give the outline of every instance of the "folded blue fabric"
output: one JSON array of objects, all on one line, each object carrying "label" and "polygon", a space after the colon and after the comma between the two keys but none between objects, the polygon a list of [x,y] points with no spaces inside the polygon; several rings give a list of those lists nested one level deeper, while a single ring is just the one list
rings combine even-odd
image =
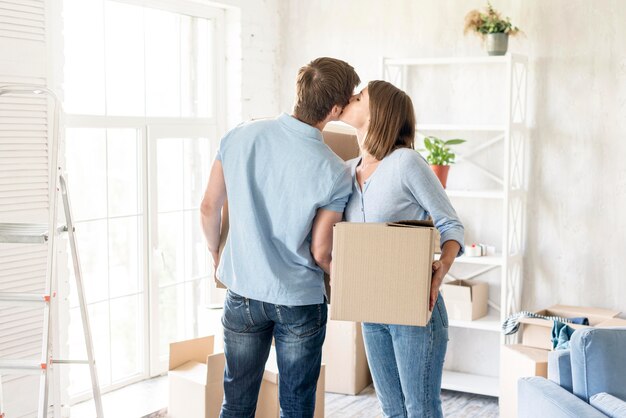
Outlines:
[{"label": "folded blue fabric", "polygon": [[589,326],[589,322],[588,318],[584,317],[576,317],[572,318],[568,318],[572,324],[584,325]]},{"label": "folded blue fabric", "polygon": [[566,324],[559,321],[554,321],[552,329],[552,343],[553,349],[558,350],[565,350],[570,348],[570,339],[575,330]]}]

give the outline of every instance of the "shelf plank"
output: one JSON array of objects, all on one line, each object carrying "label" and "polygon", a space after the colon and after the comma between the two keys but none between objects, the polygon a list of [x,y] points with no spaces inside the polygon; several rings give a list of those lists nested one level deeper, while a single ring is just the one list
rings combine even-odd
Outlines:
[{"label": "shelf plank", "polygon": [[503,191],[494,189],[495,190],[460,190],[446,189],[446,192],[449,197],[475,198],[488,199],[503,199],[504,195]]},{"label": "shelf plank", "polygon": [[497,313],[494,313],[478,319],[473,321],[466,321],[449,319],[449,325],[452,327],[466,328],[473,329],[496,332],[501,332],[501,326],[500,319]]},{"label": "shelf plank", "polygon": [[463,64],[487,64],[506,63],[510,61],[512,55],[508,54],[501,56],[477,56],[455,57],[414,58],[387,58],[383,61],[385,65],[400,66],[429,65],[440,65]]},{"label": "shelf plank", "polygon": [[504,261],[503,257],[499,254],[495,254],[497,255],[489,256],[472,257],[464,256],[458,257],[455,262],[470,264],[489,265],[494,265],[499,266],[503,265]]},{"label": "shelf plank", "polygon": [[461,392],[472,393],[489,396],[498,397],[499,395],[499,379],[496,377],[486,376],[443,370],[442,387],[443,389],[452,390]]},{"label": "shelf plank", "polygon": [[[495,189],[475,190],[464,190],[446,189],[446,192],[449,197],[466,198],[489,199],[504,199],[505,195],[503,190],[499,189]],[[513,189],[509,191],[509,196],[513,198],[514,197],[525,197],[525,190]]]},{"label": "shelf plank", "polygon": [[507,130],[507,126],[498,124],[479,125],[463,124],[417,124],[416,128],[418,132],[429,131],[476,131],[499,132],[503,132]]},{"label": "shelf plank", "polygon": [[[504,264],[504,259],[500,253],[496,253],[496,255],[491,256],[469,257],[464,255],[455,259],[455,263],[475,264],[480,265],[487,265],[500,266]],[[435,259],[439,259],[440,254],[435,254]]]}]

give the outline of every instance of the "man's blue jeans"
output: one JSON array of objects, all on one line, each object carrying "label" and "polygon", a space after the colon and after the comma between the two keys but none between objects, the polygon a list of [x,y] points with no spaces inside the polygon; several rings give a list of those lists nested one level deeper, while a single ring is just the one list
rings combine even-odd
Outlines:
[{"label": "man's blue jeans", "polygon": [[362,327],[367,357],[378,399],[385,418],[443,417],[442,412],[440,395],[443,366],[448,340],[448,320],[443,298],[439,295],[428,324],[424,327],[364,323]]},{"label": "man's blue jeans", "polygon": [[268,357],[273,336],[275,341],[279,374],[279,396],[282,418],[295,418],[314,417],[316,387],[321,365],[322,347],[325,337],[327,317],[327,304],[299,306],[282,306],[249,299],[228,290],[222,320],[224,331],[224,349],[226,361],[224,377],[224,400],[221,412],[221,418],[241,418],[254,417],[257,401],[266,361]]}]

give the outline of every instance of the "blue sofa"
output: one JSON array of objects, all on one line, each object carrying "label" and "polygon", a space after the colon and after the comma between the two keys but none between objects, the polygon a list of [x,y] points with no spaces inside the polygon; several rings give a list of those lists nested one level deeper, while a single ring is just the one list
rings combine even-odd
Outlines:
[{"label": "blue sofa", "polygon": [[548,359],[548,379],[540,377],[521,378],[518,382],[518,418],[537,418],[541,417],[562,418],[600,418],[613,417],[626,418],[626,328],[609,328],[603,329],[588,328],[575,331],[570,342],[570,349],[551,352]]}]

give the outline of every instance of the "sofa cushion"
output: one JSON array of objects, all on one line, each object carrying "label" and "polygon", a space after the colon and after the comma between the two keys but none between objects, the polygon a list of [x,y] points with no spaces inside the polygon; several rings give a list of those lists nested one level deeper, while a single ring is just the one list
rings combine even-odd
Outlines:
[{"label": "sofa cushion", "polygon": [[599,393],[594,395],[590,399],[590,404],[597,409],[606,415],[611,418],[626,418],[626,402],[623,401],[609,394],[605,393]]},{"label": "sofa cushion", "polygon": [[[554,418],[606,418],[606,416],[599,411],[553,382],[541,377],[529,377],[519,379],[518,384],[518,418],[541,418],[545,417]],[[503,418],[509,418],[509,416],[502,415]]]},{"label": "sofa cushion", "polygon": [[548,379],[554,382],[570,392],[572,392],[572,375],[570,350],[558,350],[548,353]]},{"label": "sofa cushion", "polygon": [[573,335],[571,342],[571,360],[573,393],[588,403],[590,397],[598,393],[607,392],[622,400],[626,400],[626,357],[624,353],[626,346],[626,328],[616,328],[606,329],[589,328],[576,330]]}]

